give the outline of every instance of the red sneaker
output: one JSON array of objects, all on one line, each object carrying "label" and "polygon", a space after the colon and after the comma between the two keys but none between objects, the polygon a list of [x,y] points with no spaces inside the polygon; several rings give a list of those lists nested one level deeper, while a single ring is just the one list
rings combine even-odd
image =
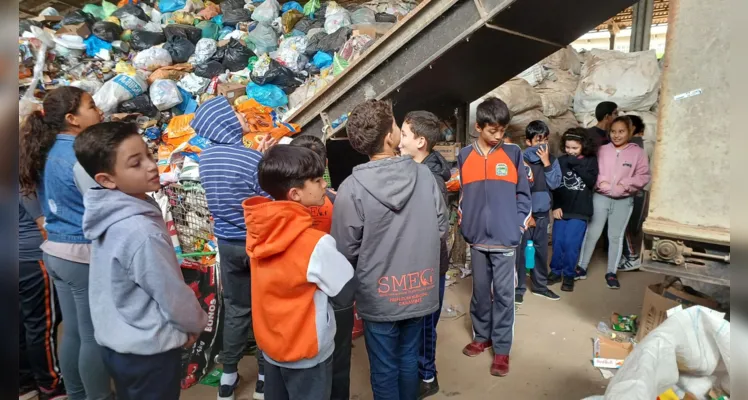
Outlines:
[{"label": "red sneaker", "polygon": [[465,346],[463,350],[463,354],[470,357],[474,357],[480,354],[492,346],[492,342],[490,340],[485,342],[479,342],[474,340],[466,346]]},{"label": "red sneaker", "polygon": [[491,367],[490,371],[491,375],[502,377],[508,375],[509,371],[509,355],[495,355]]}]

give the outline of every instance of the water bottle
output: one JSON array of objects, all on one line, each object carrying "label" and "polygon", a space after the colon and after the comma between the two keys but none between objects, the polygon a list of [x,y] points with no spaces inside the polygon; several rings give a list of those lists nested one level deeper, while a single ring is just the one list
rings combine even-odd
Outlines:
[{"label": "water bottle", "polygon": [[535,251],[534,244],[533,240],[528,240],[525,250],[525,265],[528,272],[534,268],[535,264]]}]

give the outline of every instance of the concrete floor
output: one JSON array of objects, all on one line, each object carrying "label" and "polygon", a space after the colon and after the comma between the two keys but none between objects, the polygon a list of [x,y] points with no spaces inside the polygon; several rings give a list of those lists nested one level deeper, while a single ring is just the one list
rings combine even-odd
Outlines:
[{"label": "concrete floor", "polygon": [[[588,280],[578,281],[574,293],[561,292],[558,284],[551,288],[563,298],[556,302],[528,294],[516,313],[515,338],[511,356],[511,372],[507,377],[499,378],[490,375],[489,370],[492,355],[488,352],[474,358],[465,357],[460,351],[471,339],[471,326],[468,312],[471,293],[471,278],[460,279],[446,290],[444,305],[456,305],[466,313],[463,317],[452,320],[442,319],[438,326],[437,364],[441,391],[430,399],[469,399],[492,398],[533,399],[549,398],[558,399],[582,399],[588,396],[604,393],[607,382],[591,364],[592,342],[599,321],[608,319],[611,313],[640,314],[644,290],[647,285],[661,281],[663,276],[644,272],[628,272],[619,275],[622,288],[618,290],[609,290],[604,282],[605,258],[597,256],[591,265]],[[354,341],[351,377],[351,399],[364,400],[373,399],[369,381],[369,366],[363,337]],[[257,372],[253,357],[247,357],[240,364],[239,372],[244,380],[236,400],[251,400]],[[217,388],[197,385],[183,392],[181,398],[187,400],[215,399]]]}]

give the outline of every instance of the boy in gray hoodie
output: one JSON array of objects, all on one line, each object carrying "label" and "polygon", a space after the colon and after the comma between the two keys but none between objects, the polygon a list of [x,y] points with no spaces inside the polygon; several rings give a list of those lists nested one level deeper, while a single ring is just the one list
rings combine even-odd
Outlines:
[{"label": "boy in gray hoodie", "polygon": [[368,156],[371,161],[354,168],[352,174],[340,185],[334,209],[331,232],[337,243],[337,248],[354,266],[360,286],[356,294],[357,310],[364,322],[364,332],[370,363],[372,387],[375,399],[413,400],[419,397],[418,356],[422,338],[424,316],[431,315],[439,309],[439,292],[440,240],[446,237],[449,227],[445,201],[427,165],[416,163],[411,156],[395,157],[401,136],[389,103],[369,100],[355,107],[349,116],[347,131],[351,146],[357,151]]},{"label": "boy in gray hoodie", "polygon": [[200,305],[193,291],[184,282],[176,255],[159,208],[145,193],[160,189],[157,166],[133,123],[110,122],[92,126],[78,136],[74,144],[76,156],[83,168],[102,187],[88,190],[84,197],[83,229],[86,238],[92,241],[89,281],[90,309],[96,340],[102,347],[102,358],[115,383],[118,399],[179,399],[181,368],[181,348],[192,346],[207,324],[207,315]]}]

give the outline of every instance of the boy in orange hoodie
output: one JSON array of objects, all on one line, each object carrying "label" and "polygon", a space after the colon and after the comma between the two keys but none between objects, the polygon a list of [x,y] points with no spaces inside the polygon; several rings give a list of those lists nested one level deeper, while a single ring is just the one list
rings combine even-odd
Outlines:
[{"label": "boy in orange hoodie", "polygon": [[262,348],[267,362],[265,369],[265,393],[267,398],[276,400],[327,400],[331,397],[332,375],[332,357],[336,330],[335,315],[331,304],[340,305],[352,303],[357,285],[352,266],[336,248],[335,240],[329,235],[312,227],[313,220],[308,207],[323,206],[325,198],[324,164],[312,150],[296,146],[280,145],[267,151],[258,168],[258,179],[260,187],[277,201],[258,196],[244,200],[243,207],[247,229],[247,252],[250,258],[252,293],[253,326],[258,347]]}]

